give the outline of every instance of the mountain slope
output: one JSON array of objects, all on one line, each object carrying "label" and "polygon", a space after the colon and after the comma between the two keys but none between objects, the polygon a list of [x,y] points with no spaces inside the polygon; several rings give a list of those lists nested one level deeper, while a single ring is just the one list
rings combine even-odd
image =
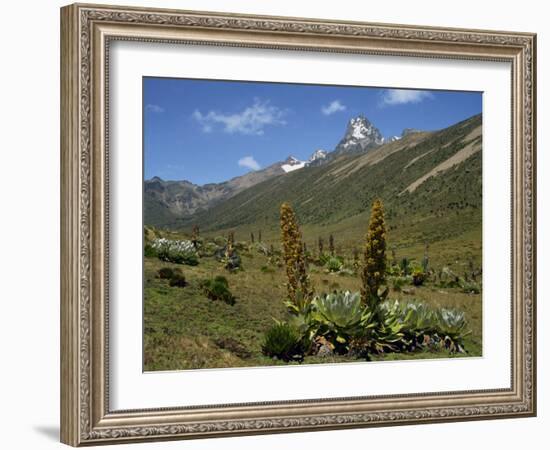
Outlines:
[{"label": "mountain slope", "polygon": [[178,218],[190,216],[200,211],[208,208],[240,192],[272,177],[283,174],[282,163],[276,163],[261,170],[249,172],[243,175],[221,183],[212,183],[200,186],[185,180],[181,181],[166,181],[157,177],[144,181],[144,224],[169,226],[174,223]]},{"label": "mountain slope", "polygon": [[[460,215],[462,220],[455,220],[456,232],[465,231],[473,226],[479,226],[481,201],[481,117],[479,115],[441,131],[430,133],[423,132],[407,133],[400,139],[371,149],[367,152],[336,154],[328,163],[318,166],[309,166],[281,177],[270,178],[190,218],[177,220],[177,227],[186,228],[197,222],[203,230],[218,231],[260,224],[268,229],[277,229],[279,209],[281,202],[289,201],[293,206],[302,224],[320,227],[335,227],[345,223],[354,223],[355,218],[361,216],[361,225],[367,220],[371,204],[375,197],[381,197],[384,201],[390,226],[397,226],[401,224],[430,219],[433,224],[449,220],[449,214]],[[437,234],[438,230],[434,225],[433,232]]]},{"label": "mountain slope", "polygon": [[144,182],[144,221],[146,225],[163,226],[173,226],[179,219],[189,217],[201,211],[209,208],[220,202],[228,199],[242,191],[268,179],[301,169],[311,165],[321,165],[325,163],[329,152],[318,148],[307,161],[301,161],[291,155],[284,161],[275,163],[263,169],[252,171],[240,176],[221,183],[212,183],[200,186],[185,180],[179,181],[165,181],[158,177],[154,177]]}]

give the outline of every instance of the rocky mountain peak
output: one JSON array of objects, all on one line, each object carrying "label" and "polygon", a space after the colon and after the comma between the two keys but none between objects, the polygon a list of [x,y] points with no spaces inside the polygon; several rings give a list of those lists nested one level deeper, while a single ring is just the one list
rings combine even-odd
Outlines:
[{"label": "rocky mountain peak", "polygon": [[315,161],[322,160],[326,159],[328,155],[328,151],[327,151],[323,149],[316,149],[311,155],[308,160],[311,163]]},{"label": "rocky mountain peak", "polygon": [[361,152],[380,145],[384,142],[384,138],[378,129],[363,115],[358,116],[350,119],[344,136],[335,149],[335,153],[352,152]]}]

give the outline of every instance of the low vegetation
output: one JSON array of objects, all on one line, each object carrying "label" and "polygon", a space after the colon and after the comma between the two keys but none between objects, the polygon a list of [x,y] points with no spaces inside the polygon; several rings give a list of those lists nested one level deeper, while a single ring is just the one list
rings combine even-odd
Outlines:
[{"label": "low vegetation", "polygon": [[244,241],[236,241],[234,231],[228,232],[225,237],[200,235],[198,227],[189,234],[145,228],[145,368],[151,370],[336,362],[364,360],[432,358],[481,355],[481,271],[472,258],[460,270],[446,266],[435,267],[427,243],[422,244],[422,258],[398,257],[394,246],[388,259],[387,228],[382,201],[374,201],[361,252],[359,242],[346,246],[352,250],[345,254],[338,234],[331,234],[328,239],[318,236],[309,251],[292,207],[286,203],[281,206],[280,223],[280,245],[247,231]]},{"label": "low vegetation", "polygon": [[207,298],[214,300],[219,300],[231,305],[235,304],[236,299],[233,295],[229,289],[229,285],[227,279],[223,276],[216,276],[215,278],[202,281],[201,286]]}]

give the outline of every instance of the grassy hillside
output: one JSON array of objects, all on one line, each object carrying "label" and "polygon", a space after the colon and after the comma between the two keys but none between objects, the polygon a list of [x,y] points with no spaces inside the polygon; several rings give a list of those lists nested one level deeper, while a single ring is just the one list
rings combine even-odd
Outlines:
[{"label": "grassy hillside", "polygon": [[[481,215],[482,193],[481,116],[476,116],[468,120],[436,133],[413,133],[399,141],[385,145],[365,154],[344,155],[325,165],[310,167],[265,181],[207,210],[176,222],[175,228],[187,231],[196,223],[206,232],[223,234],[230,230],[236,231],[237,239],[247,239],[251,232],[261,230],[267,240],[278,239],[279,205],[286,200],[291,203],[303,228],[306,243],[314,245],[318,237],[333,233],[344,251],[350,252],[364,234],[371,204],[377,196],[384,201],[391,242],[396,249],[405,249],[416,254],[427,243],[434,249],[440,246],[443,253],[448,253],[445,263],[451,263],[454,258],[473,258],[479,262],[481,258]],[[461,161],[461,151],[469,146],[475,149]],[[445,169],[448,160],[457,163]],[[439,166],[445,170],[437,172]]]},{"label": "grassy hillside", "polygon": [[[241,252],[244,270],[233,273],[226,272],[214,258],[201,258],[200,264],[194,267],[177,265],[160,261],[156,258],[145,258],[144,327],[144,365],[146,371],[208,368],[277,365],[290,363],[267,357],[262,354],[261,347],[264,333],[273,323],[273,319],[283,319],[287,311],[283,303],[286,279],[284,269],[270,264],[267,257],[256,252]],[[468,336],[465,345],[467,354],[451,354],[447,351],[373,355],[373,360],[384,359],[413,359],[477,356],[482,355],[481,294],[465,294],[459,288],[443,289],[428,285],[416,288],[414,294],[393,291],[389,298],[408,300],[415,299],[436,307],[456,308],[465,312],[472,334]],[[359,277],[325,273],[322,269],[311,266],[310,273],[312,283],[319,292],[337,289],[357,291],[360,285]],[[200,287],[201,281],[221,273],[228,278],[230,289],[237,298],[235,306],[208,299]],[[188,283],[185,288],[170,287],[167,280],[158,279],[158,270],[163,267],[182,268]],[[358,362],[357,360],[338,355],[333,355],[326,357],[308,356],[304,363]]]}]

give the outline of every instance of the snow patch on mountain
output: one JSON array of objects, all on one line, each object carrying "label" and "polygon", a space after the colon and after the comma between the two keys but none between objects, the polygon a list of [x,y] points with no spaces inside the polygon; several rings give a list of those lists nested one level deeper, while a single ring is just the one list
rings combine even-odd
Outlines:
[{"label": "snow patch on mountain", "polygon": [[389,143],[397,141],[401,139],[403,137],[399,136],[391,136],[391,137],[384,139],[386,140],[384,141]]},{"label": "snow patch on mountain", "polygon": [[312,153],[312,154],[308,160],[309,163],[320,160],[326,159],[328,155],[328,151],[321,149],[317,149],[316,151]]},{"label": "snow patch on mountain", "polygon": [[286,172],[287,173],[292,172],[296,170],[298,170],[306,166],[308,162],[304,161],[301,161],[296,158],[292,156],[289,156],[283,163],[281,166],[282,170]]}]

